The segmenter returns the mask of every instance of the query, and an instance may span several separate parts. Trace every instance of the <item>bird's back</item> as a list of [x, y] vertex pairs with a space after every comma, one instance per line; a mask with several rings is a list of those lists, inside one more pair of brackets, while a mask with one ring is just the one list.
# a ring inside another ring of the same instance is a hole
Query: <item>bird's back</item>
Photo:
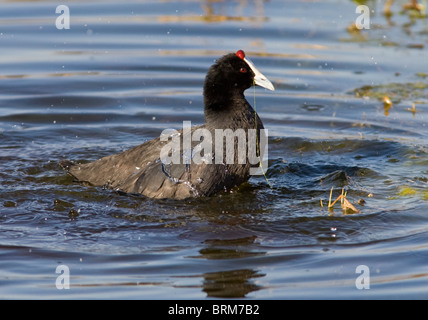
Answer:
[[[239, 164], [235, 163], [228, 164], [224, 161], [215, 161], [215, 151], [210, 154], [212, 163], [202, 162], [196, 163], [192, 160], [188, 163], [183, 162], [183, 141], [180, 142], [180, 149], [174, 151], [179, 153], [181, 163], [165, 163], [161, 157], [161, 151], [171, 140], [163, 141], [158, 137], [121, 153], [105, 157], [90, 163], [80, 164], [65, 160], [60, 162], [61, 166], [78, 181], [95, 186], [102, 186], [128, 193], [137, 193], [152, 198], [166, 198], [181, 199], [198, 196], [208, 196], [223, 190], [228, 190], [248, 180], [250, 163]], [[203, 129], [204, 126], [192, 127], [192, 134], [198, 129]], [[192, 141], [192, 150], [198, 145], [200, 141]], [[177, 135], [184, 139], [182, 130]], [[216, 141], [212, 140], [213, 146]]]

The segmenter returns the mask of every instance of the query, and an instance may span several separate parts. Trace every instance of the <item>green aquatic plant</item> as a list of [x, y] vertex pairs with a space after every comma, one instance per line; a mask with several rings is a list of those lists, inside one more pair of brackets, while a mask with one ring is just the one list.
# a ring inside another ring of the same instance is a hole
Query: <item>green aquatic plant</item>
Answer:
[[402, 197], [411, 196], [417, 194], [417, 190], [408, 186], [403, 186], [402, 188], [401, 186], [399, 193], [398, 191], [398, 196]]
[[417, 75], [415, 76], [425, 79], [427, 76], [428, 78], [428, 73], [420, 72], [419, 72], [415, 74]]
[[387, 199], [392, 200], [396, 200], [401, 198], [420, 197], [425, 201], [428, 201], [428, 190], [420, 190], [419, 188], [415, 188], [408, 185], [403, 185], [405, 186], [401, 186], [398, 188], [396, 196], [392, 196]]
[[[409, 0], [408, 2], [403, 4], [401, 13], [409, 13], [409, 16], [421, 17], [425, 17], [426, 8], [427, 2], [426, 4], [426, 0], [422, 0], [422, 4], [418, 3], [418, 1], [416, 0]], [[388, 17], [392, 15], [393, 14], [391, 8], [394, 2], [394, 0], [387, 0], [385, 3], [383, 10], [384, 15]]]
[[383, 102], [385, 97], [385, 96], [389, 97], [390, 101], [395, 104], [399, 103], [403, 100], [410, 99], [428, 99], [428, 83], [420, 81], [415, 82], [401, 83], [393, 83], [378, 85], [366, 85], [359, 88], [354, 89], [354, 94], [358, 97], [366, 97], [379, 100]]

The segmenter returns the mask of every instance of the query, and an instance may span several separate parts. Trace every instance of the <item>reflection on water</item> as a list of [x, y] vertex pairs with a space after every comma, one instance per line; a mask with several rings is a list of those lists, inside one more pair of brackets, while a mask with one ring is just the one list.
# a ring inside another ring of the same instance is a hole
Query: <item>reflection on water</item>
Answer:
[[[67, 298], [198, 299], [207, 297], [234, 298], [427, 298], [426, 256], [428, 159], [427, 136], [428, 78], [426, 72], [427, 29], [425, 13], [401, 9], [408, 0], [390, 3], [390, 14], [383, 14], [384, 6], [377, 1], [361, 1], [372, 9], [370, 30], [357, 30], [352, 27], [357, 16], [354, 1], [252, 1], [145, 1], [120, 3], [100, 1], [70, 3], [71, 30], [55, 29], [55, 2], [3, 2], [0, 14], [0, 254], [0, 298]], [[84, 162], [119, 152], [156, 137], [166, 128], [179, 128], [185, 120], [197, 124], [204, 122], [202, 88], [206, 70], [220, 55], [243, 48], [259, 68], [275, 83], [274, 95], [259, 88], [246, 91], [248, 101], [254, 105], [269, 132], [269, 186], [264, 177], [254, 177], [246, 184], [212, 198], [181, 201], [153, 200], [77, 184], [56, 165], [63, 158]], [[331, 187], [335, 200], [342, 190], [360, 213], [348, 214], [338, 206], [327, 209]], [[60, 263], [69, 266], [71, 274], [70, 291], [55, 289], [55, 269]], [[371, 272], [371, 290], [358, 290], [355, 286], [357, 265], [367, 265]]]
[[269, 19], [265, 15], [264, 7], [266, 0], [238, 1], [232, 4], [228, 1], [222, 0], [208, 0], [202, 1], [200, 5], [203, 12], [201, 15], [177, 15], [159, 16], [159, 22], [189, 22], [193, 21], [196, 22], [219, 23], [227, 21], [246, 22], [250, 22], [261, 26], [263, 22], [267, 21]]
[[262, 287], [255, 284], [253, 279], [265, 276], [249, 269], [242, 269], [240, 270], [236, 270], [226, 271], [204, 274], [203, 291], [206, 292], [208, 297], [227, 298], [242, 298], [246, 297], [248, 293], [262, 289]]

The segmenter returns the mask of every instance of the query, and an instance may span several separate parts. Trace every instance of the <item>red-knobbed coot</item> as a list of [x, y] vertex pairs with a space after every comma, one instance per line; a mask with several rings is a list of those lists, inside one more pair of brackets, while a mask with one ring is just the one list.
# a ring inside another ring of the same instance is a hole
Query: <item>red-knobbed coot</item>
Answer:
[[[127, 193], [137, 193], [152, 198], [186, 199], [190, 197], [207, 196], [226, 191], [247, 181], [250, 176], [250, 169], [259, 166], [260, 153], [258, 153], [261, 137], [264, 132], [262, 122], [244, 96], [244, 91], [255, 84], [274, 91], [272, 83], [258, 71], [252, 62], [246, 58], [243, 50], [225, 55], [216, 61], [208, 71], [204, 85], [204, 104], [205, 124], [174, 131], [168, 136], [163, 135], [121, 153], [105, 157], [90, 163], [81, 164], [66, 160], [61, 161], [60, 165], [77, 180], [95, 186], [103, 186]], [[250, 150], [256, 149], [257, 162], [250, 158]], [[232, 140], [232, 148], [226, 144], [231, 134]], [[247, 154], [241, 155], [242, 147], [246, 148]], [[236, 133], [244, 133], [242, 137]], [[226, 158], [232, 152], [232, 157]], [[249, 132], [255, 132], [252, 136]], [[245, 140], [239, 141], [240, 137]]]

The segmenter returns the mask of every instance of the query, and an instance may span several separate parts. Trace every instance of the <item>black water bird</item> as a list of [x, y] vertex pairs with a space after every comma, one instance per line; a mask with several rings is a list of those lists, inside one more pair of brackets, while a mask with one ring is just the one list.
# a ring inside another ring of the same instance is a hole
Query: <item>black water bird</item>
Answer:
[[[225, 146], [220, 152], [215, 147], [215, 139], [217, 131], [223, 132], [238, 132], [243, 130], [248, 148], [250, 143], [249, 133], [250, 129], [257, 132], [256, 138], [258, 146], [261, 140], [260, 135], [263, 128], [262, 122], [252, 107], [245, 98], [244, 91], [255, 84], [274, 91], [272, 83], [262, 74], [258, 70], [250, 60], [246, 58], [243, 50], [228, 54], [217, 60], [207, 73], [204, 85], [204, 106], [205, 124], [175, 131], [175, 138], [178, 143], [177, 148], [166, 148], [172, 144], [174, 134], [166, 138], [161, 136], [118, 154], [105, 157], [90, 163], [81, 164], [66, 160], [61, 160], [60, 165], [78, 181], [95, 186], [102, 186], [126, 193], [137, 193], [152, 198], [182, 199], [200, 196], [209, 196], [222, 191], [228, 190], [247, 181], [250, 176], [250, 169], [260, 165], [250, 161], [248, 153], [243, 161], [238, 162], [238, 140], [234, 138], [233, 161], [226, 161], [227, 151]], [[212, 148], [204, 149], [199, 158], [205, 161], [194, 162], [195, 149], [186, 155], [185, 140], [191, 141], [191, 148], [204, 143], [212, 143]], [[195, 139], [195, 133], [210, 133], [212, 141], [208, 139], [206, 134], [201, 139]], [[180, 163], [175, 162], [170, 159], [180, 159]], [[221, 155], [221, 159], [216, 158], [216, 153]], [[178, 156], [173, 158], [173, 153]], [[169, 162], [165, 161], [168, 156]]]

